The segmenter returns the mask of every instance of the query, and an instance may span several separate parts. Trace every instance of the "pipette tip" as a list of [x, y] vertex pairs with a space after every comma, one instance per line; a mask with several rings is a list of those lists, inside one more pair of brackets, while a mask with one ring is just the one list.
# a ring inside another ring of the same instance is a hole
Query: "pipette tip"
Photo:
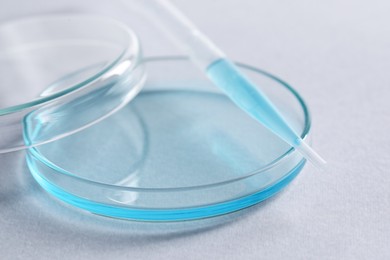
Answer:
[[299, 144], [294, 148], [300, 153], [309, 161], [316, 167], [321, 170], [324, 170], [326, 165], [326, 161], [318, 154], [307, 144], [302, 140], [300, 140]]

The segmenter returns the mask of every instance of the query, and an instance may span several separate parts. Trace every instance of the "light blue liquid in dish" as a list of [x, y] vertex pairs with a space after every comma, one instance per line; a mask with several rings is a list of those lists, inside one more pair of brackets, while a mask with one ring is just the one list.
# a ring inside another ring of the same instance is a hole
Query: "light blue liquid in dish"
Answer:
[[[255, 204], [275, 194], [291, 181], [302, 170], [305, 160], [285, 142], [251, 117], [221, 92], [185, 59], [154, 59], [147, 63], [148, 79], [143, 91], [121, 110], [93, 126], [56, 141], [28, 149], [27, 162], [34, 177], [41, 186], [57, 198], [70, 204], [97, 214], [128, 219], [154, 221], [170, 221], [203, 218], [232, 212]], [[296, 92], [284, 82], [269, 74], [246, 65], [238, 65], [266, 93], [297, 132], [306, 137], [310, 128], [310, 122], [305, 104]], [[44, 124], [46, 117], [45, 109], [31, 114], [25, 121], [25, 142], [29, 144], [57, 129]], [[77, 101], [69, 106], [54, 110], [52, 114], [65, 117], [70, 124], [81, 118], [78, 113], [82, 108]], [[90, 102], [79, 102], [86, 105]]]
[[[142, 92], [133, 101], [120, 111], [103, 121], [85, 130], [54, 142], [30, 149], [27, 161], [34, 178], [50, 193], [71, 204], [98, 214], [130, 219], [167, 221], [191, 219], [218, 215], [250, 206], [273, 195], [290, 182], [303, 167], [304, 160], [297, 158], [296, 167], [292, 167], [290, 172], [266, 172], [238, 181], [243, 177], [271, 162], [288, 150], [289, 146], [265, 128], [249, 117], [223, 94], [192, 91], [175, 91]], [[216, 205], [210, 205], [201, 201], [214, 201]], [[230, 197], [234, 200], [227, 202], [223, 201]], [[80, 183], [72, 178], [82, 178]], [[266, 188], [259, 192], [255, 192], [261, 187]], [[116, 185], [126, 190], [116, 189]], [[196, 205], [191, 208], [185, 205]]]
[[299, 137], [290, 127], [285, 121], [277, 109], [261, 90], [238, 70], [236, 66], [228, 60], [224, 59], [219, 59], [210, 65], [207, 69], [207, 75], [215, 84], [217, 86], [224, 91], [227, 96], [239, 107], [245, 111], [251, 116], [291, 145], [299, 144]]

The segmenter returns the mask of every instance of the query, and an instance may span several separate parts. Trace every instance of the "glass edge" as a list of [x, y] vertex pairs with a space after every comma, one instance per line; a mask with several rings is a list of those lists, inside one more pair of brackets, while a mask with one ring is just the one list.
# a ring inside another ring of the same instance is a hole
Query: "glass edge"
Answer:
[[[111, 18], [105, 16], [84, 14], [75, 14], [73, 15], [62, 15], [58, 17], [63, 17], [97, 18], [110, 22], [114, 25], [121, 29], [129, 36], [127, 41], [126, 46], [118, 56], [101, 70], [83, 81], [74, 85], [63, 90], [48, 96], [24, 103], [0, 109], [0, 116], [2, 116], [14, 113], [53, 101], [54, 100], [62, 97], [75, 91], [83, 88], [83, 87], [97, 79], [107, 72], [120, 62], [129, 50], [131, 45], [130, 42], [135, 43], [133, 48], [134, 48], [136, 53], [135, 58], [136, 62], [133, 63], [130, 69], [131, 71], [140, 61], [140, 42], [138, 36], [131, 29], [121, 22]], [[37, 16], [32, 16], [28, 18], [20, 19], [15, 19], [15, 21], [10, 21], [6, 22], [0, 26], [5, 26], [16, 23], [32, 21], [40, 19], [47, 19], [52, 18], [57, 16], [47, 15], [39, 15]]]

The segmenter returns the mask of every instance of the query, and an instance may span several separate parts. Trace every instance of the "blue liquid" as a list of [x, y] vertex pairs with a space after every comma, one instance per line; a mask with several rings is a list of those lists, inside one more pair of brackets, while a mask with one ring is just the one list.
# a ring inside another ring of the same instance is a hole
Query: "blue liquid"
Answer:
[[45, 180], [35, 168], [34, 160], [28, 154], [27, 161], [32, 174], [36, 181], [48, 192], [61, 200], [66, 202], [72, 205], [99, 215], [132, 220], [145, 221], [173, 221], [192, 220], [196, 219], [216, 216], [240, 210], [254, 205], [271, 197], [282, 190], [286, 186], [297, 176], [306, 162], [302, 161], [281, 180], [268, 188], [254, 194], [230, 201], [208, 206], [182, 209], [168, 209], [164, 210], [158, 209], [142, 209], [121, 207], [95, 202], [69, 193], [57, 186]]
[[207, 74], [214, 84], [224, 91], [227, 96], [239, 107], [285, 141], [292, 146], [298, 145], [300, 139], [296, 132], [290, 128], [276, 108], [261, 90], [242, 74], [234, 64], [228, 60], [224, 59], [220, 59], [211, 64], [207, 69]]
[[[301, 171], [305, 160], [294, 161], [279, 170], [255, 175], [251, 178], [215, 186], [214, 184], [242, 177], [273, 161], [289, 149], [288, 145], [248, 116], [223, 94], [192, 91], [163, 91], [143, 92], [120, 111], [101, 122], [85, 130], [57, 141], [30, 149], [27, 158], [28, 165], [34, 177], [41, 186], [53, 195], [70, 204], [97, 214], [121, 218], [152, 221], [169, 221], [193, 219], [213, 216], [223, 214], [251, 206], [275, 194], [290, 182]], [[172, 195], [168, 192], [133, 191], [125, 192], [91, 185], [85, 186], [66, 176], [70, 175], [105, 184], [148, 190], [163, 188], [178, 188], [183, 190]], [[207, 186], [208, 188], [196, 189], [192, 187]], [[39, 135], [39, 128], [35, 134]]]

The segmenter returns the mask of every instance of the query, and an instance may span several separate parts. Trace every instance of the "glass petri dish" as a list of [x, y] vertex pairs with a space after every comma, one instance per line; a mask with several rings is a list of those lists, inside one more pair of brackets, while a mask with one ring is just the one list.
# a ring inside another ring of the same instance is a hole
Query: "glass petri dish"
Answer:
[[[29, 148], [27, 152], [27, 163], [34, 178], [45, 190], [64, 202], [93, 213], [110, 217], [144, 221], [182, 221], [217, 216], [249, 207], [274, 195], [294, 179], [305, 165], [305, 159], [297, 152], [238, 108], [184, 57], [147, 58], [142, 62], [148, 74], [143, 90], [128, 104], [115, 114], [84, 130], [51, 143]], [[261, 88], [277, 106], [293, 127], [308, 142], [310, 127], [310, 120], [307, 107], [298, 93], [287, 84], [271, 74], [244, 64], [238, 63], [243, 72]], [[33, 132], [27, 131], [25, 137], [27, 142], [35, 143], [34, 138], [49, 129], [37, 129]]]
[[[100, 16], [88, 15], [56, 15], [32, 17], [5, 23], [0, 26], [0, 85], [2, 94], [0, 96], [0, 153], [15, 151], [55, 140], [81, 130], [108, 116], [123, 106], [137, 94], [141, 88], [145, 79], [144, 70], [140, 62], [141, 52], [138, 38], [128, 27], [114, 20]], [[36, 136], [27, 143], [24, 137], [26, 133], [31, 136], [34, 131]]]

